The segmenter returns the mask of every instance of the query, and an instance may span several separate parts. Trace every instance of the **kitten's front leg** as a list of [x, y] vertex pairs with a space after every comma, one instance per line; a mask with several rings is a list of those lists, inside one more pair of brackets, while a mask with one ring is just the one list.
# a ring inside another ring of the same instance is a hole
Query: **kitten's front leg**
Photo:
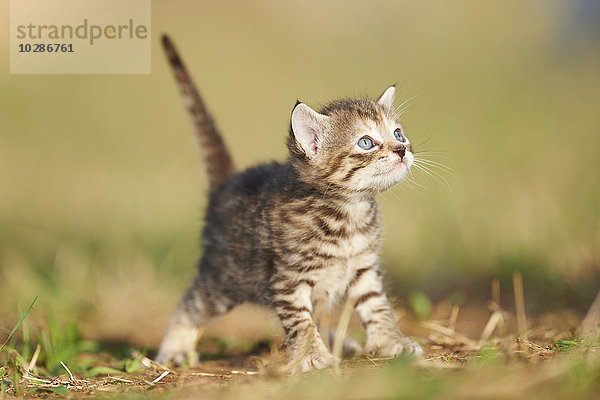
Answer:
[[355, 299], [355, 308], [367, 333], [367, 341], [365, 349], [368, 354], [390, 357], [394, 357], [401, 353], [413, 353], [418, 356], [423, 355], [423, 350], [417, 343], [402, 335], [396, 324], [394, 315], [384, 290], [381, 278], [381, 273], [377, 265], [358, 269], [348, 288], [348, 297]]
[[286, 335], [286, 340], [290, 353], [290, 360], [288, 367], [289, 372], [308, 371], [314, 369], [321, 369], [333, 364], [337, 361], [331, 354], [323, 342], [313, 319], [313, 308], [311, 299], [312, 289], [314, 282], [307, 280], [289, 280], [278, 281], [274, 286], [274, 305]]

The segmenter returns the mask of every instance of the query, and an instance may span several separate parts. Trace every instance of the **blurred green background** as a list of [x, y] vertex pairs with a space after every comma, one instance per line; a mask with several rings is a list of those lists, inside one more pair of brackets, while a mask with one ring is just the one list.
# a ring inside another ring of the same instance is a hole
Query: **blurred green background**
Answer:
[[[181, 293], [194, 274], [207, 185], [187, 115], [159, 44], [160, 32], [172, 35], [221, 129], [239, 167], [286, 157], [285, 141], [290, 112], [297, 98], [316, 107], [341, 96], [377, 96], [388, 84], [398, 83], [397, 103], [413, 97], [402, 121], [417, 150], [439, 152], [433, 159], [454, 169], [452, 174], [439, 170], [449, 187], [415, 171], [415, 178], [425, 189], [398, 188], [379, 197], [385, 225], [383, 259], [390, 288], [401, 301], [418, 288], [435, 300], [458, 294], [462, 301], [485, 303], [491, 278], [499, 278], [507, 294], [513, 271], [523, 272], [528, 312], [566, 307], [583, 313], [600, 286], [600, 53], [598, 1], [493, 1], [415, 2], [369, 1], [241, 2], [172, 1], [152, 3], [152, 74], [148, 76], [24, 76], [8, 74], [8, 34], [0, 37], [0, 56], [3, 67], [0, 76], [0, 327], [11, 327], [19, 313], [37, 295], [35, 316], [58, 315], [79, 321], [96, 337], [125, 337], [143, 329], [145, 343], [155, 346]], [[8, 2], [2, 2], [0, 14], [8, 27]]]

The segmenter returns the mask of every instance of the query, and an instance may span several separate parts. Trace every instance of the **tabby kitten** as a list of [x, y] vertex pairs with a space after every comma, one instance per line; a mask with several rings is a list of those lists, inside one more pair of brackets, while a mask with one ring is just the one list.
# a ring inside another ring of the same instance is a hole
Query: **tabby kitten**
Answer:
[[289, 370], [322, 369], [336, 361], [323, 342], [313, 318], [313, 307], [319, 300], [332, 305], [345, 296], [351, 297], [367, 333], [366, 352], [383, 356], [395, 356], [402, 352], [423, 353], [419, 345], [403, 336], [396, 325], [394, 315], [383, 287], [378, 259], [380, 243], [380, 217], [374, 197], [405, 178], [414, 160], [410, 142], [395, 117], [392, 106], [395, 89], [392, 85], [375, 101], [367, 99], [351, 99], [334, 102], [318, 112], [299, 101], [293, 109], [287, 145], [291, 154], [287, 163], [266, 163], [237, 174], [221, 137], [168, 37], [163, 36], [163, 44], [198, 132], [199, 142], [207, 165], [210, 184], [210, 197], [202, 241], [203, 253], [195, 280], [185, 293], [172, 319], [157, 356], [157, 362], [182, 364], [194, 353], [199, 327], [210, 319], [245, 301], [272, 307], [279, 317], [285, 333], [290, 356]]

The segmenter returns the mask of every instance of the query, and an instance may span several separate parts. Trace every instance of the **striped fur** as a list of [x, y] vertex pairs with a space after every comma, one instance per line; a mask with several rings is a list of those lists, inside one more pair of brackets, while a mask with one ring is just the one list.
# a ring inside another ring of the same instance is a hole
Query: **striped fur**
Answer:
[[[293, 113], [288, 143], [290, 157], [287, 162], [260, 165], [225, 179], [225, 175], [214, 179], [202, 239], [203, 255], [198, 266], [198, 275], [181, 300], [157, 356], [158, 362], [183, 364], [193, 353], [199, 325], [241, 303], [252, 302], [273, 308], [281, 320], [290, 354], [290, 371], [322, 368], [335, 362], [319, 334], [313, 316], [313, 305], [322, 302], [334, 304], [348, 295], [354, 301], [356, 310], [367, 332], [366, 352], [392, 357], [402, 352], [423, 353], [419, 346], [402, 335], [396, 325], [393, 313], [383, 287], [378, 258], [380, 243], [380, 216], [374, 196], [404, 178], [413, 160], [409, 141], [403, 142], [401, 151], [393, 132], [400, 129], [390, 106], [393, 89], [388, 89], [379, 101], [356, 99], [335, 102], [318, 113], [304, 105], [302, 115]], [[358, 148], [357, 141], [365, 135], [371, 137], [376, 145], [368, 151]], [[211, 129], [199, 129], [201, 146], [207, 142], [201, 134], [216, 131], [211, 123]], [[186, 74], [182, 72], [184, 92], [193, 88]], [[217, 153], [226, 154], [221, 140]], [[170, 59], [177, 55], [171, 51]], [[217, 156], [217, 164], [223, 160]]]
[[200, 149], [204, 159], [211, 188], [215, 188], [227, 181], [235, 172], [235, 168], [228, 151], [220, 134], [215, 124], [184, 65], [176, 50], [174, 45], [167, 35], [162, 35], [162, 42], [163, 46], [174, 73], [195, 128]]

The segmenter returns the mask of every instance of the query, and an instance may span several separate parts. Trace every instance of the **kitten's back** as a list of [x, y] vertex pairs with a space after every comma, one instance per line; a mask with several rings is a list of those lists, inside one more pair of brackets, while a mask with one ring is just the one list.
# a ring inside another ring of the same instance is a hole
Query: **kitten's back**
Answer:
[[225, 291], [238, 302], [249, 301], [263, 303], [270, 297], [268, 282], [273, 272], [271, 248], [267, 245], [271, 232], [266, 212], [271, 208], [274, 201], [278, 201], [294, 180], [294, 173], [291, 165], [274, 162], [267, 164], [262, 164], [233, 175], [230, 179], [211, 193], [206, 215], [206, 222], [202, 237], [202, 246], [205, 254], [199, 267], [200, 273], [204, 278], [219, 286], [219, 292]]

